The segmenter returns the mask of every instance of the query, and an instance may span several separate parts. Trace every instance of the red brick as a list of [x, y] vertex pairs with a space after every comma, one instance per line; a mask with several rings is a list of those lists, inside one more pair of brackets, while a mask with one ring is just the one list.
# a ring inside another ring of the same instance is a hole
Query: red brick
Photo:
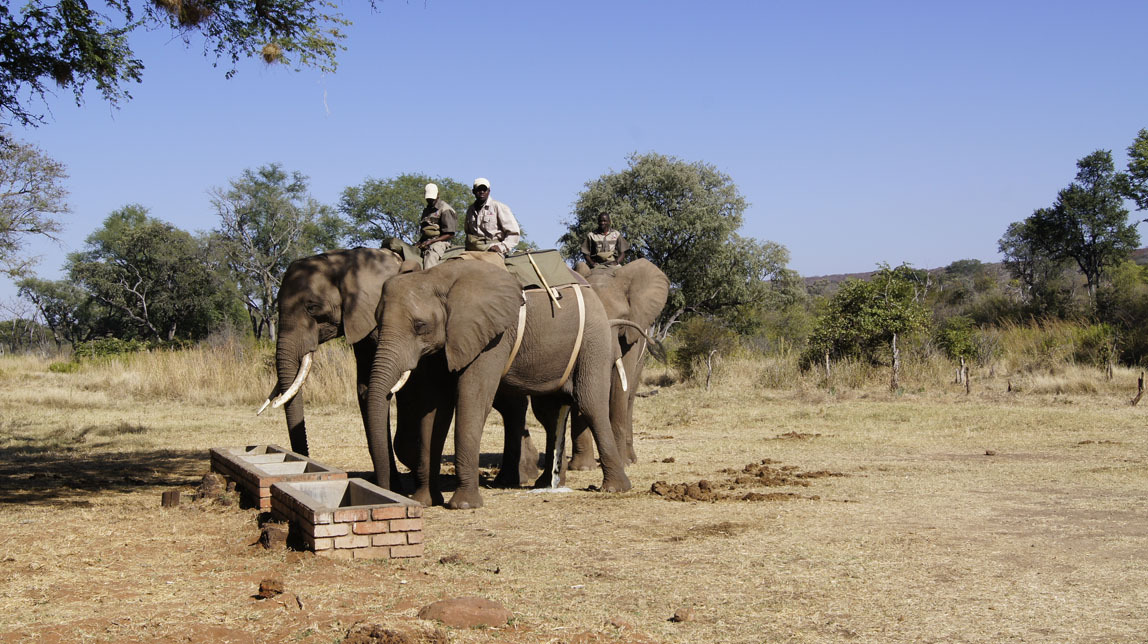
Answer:
[[314, 537], [320, 538], [325, 537], [337, 537], [347, 535], [350, 527], [346, 524], [322, 524], [324, 525], [313, 526], [305, 525], [304, 529], [312, 533]]
[[407, 542], [406, 533], [384, 533], [382, 534], [377, 534], [372, 537], [372, 545], [377, 546], [389, 546], [406, 545]]
[[422, 505], [412, 505], [407, 507], [407, 517], [412, 518], [419, 518], [423, 516], [423, 511], [424, 509]]
[[386, 521], [369, 521], [365, 522], [358, 522], [353, 525], [353, 530], [355, 534], [376, 534], [386, 532], [388, 531], [388, 525]]
[[421, 531], [423, 528], [423, 521], [421, 517], [416, 519], [395, 519], [390, 521], [390, 531], [394, 532], [405, 531], [413, 531], [417, 530]]
[[419, 544], [400, 546], [395, 546], [391, 547], [390, 556], [393, 558], [418, 557], [423, 556], [424, 552], [424, 544], [420, 543]]
[[315, 554], [334, 559], [352, 559], [354, 550], [348, 549], [334, 549], [332, 550], [326, 550]]
[[403, 518], [407, 516], [405, 506], [387, 506], [389, 507], [377, 508], [372, 509], [372, 518], [376, 520], [399, 519]]
[[345, 522], [347, 523], [361, 521], [366, 521], [371, 519], [370, 512], [366, 509], [345, 509], [334, 511], [334, 521], [341, 523]]
[[348, 551], [353, 553], [353, 559], [371, 559], [388, 558], [390, 555], [390, 549], [386, 547], [369, 547], [367, 548], [360, 548]]
[[305, 541], [308, 547], [317, 552], [319, 551], [328, 550], [334, 547], [334, 538], [305, 538]]
[[413, 531], [405, 533], [409, 544], [413, 544], [422, 543], [424, 539], [423, 532], [421, 531]]
[[370, 535], [356, 535], [352, 534], [334, 538], [334, 548], [357, 548], [372, 546], [372, 539]]

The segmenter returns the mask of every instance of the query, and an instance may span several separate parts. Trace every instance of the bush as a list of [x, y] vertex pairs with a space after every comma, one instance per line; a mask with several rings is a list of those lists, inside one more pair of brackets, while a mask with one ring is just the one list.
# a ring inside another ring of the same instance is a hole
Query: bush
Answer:
[[670, 362], [680, 373], [683, 381], [693, 378], [698, 369], [715, 351], [726, 358], [738, 348], [738, 337], [734, 332], [714, 321], [699, 317], [695, 317], [684, 322], [673, 334], [676, 346]]
[[194, 341], [178, 339], [170, 341], [147, 341], [136, 339], [123, 339], [112, 337], [106, 337], [82, 343], [75, 347], [74, 354], [76, 359], [83, 358], [92, 359], [122, 356], [154, 350], [176, 350], [189, 348], [195, 346]]
[[50, 364], [48, 368], [50, 372], [57, 373], [74, 373], [80, 370], [80, 363], [73, 361], [69, 362], [55, 362]]

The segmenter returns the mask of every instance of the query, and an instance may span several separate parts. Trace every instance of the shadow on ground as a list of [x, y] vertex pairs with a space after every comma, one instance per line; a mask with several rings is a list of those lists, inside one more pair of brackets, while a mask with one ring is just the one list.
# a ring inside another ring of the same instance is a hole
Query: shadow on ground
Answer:
[[197, 485], [210, 466], [207, 451], [195, 450], [180, 451], [164, 450], [118, 452], [21, 446], [0, 448], [0, 504], [16, 504], [66, 506], [89, 505], [88, 495], [92, 493], [129, 493], [148, 487], [179, 487]]

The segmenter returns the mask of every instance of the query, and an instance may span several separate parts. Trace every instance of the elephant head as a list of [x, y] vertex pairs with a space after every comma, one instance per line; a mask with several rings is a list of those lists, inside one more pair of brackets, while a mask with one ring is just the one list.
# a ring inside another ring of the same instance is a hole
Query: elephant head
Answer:
[[[297, 394], [309, 370], [313, 353], [322, 343], [342, 335], [356, 348], [365, 341], [373, 345], [373, 333], [376, 327], [375, 314], [383, 284], [400, 270], [402, 259], [389, 250], [357, 248], [349, 250], [338, 250], [296, 260], [289, 265], [284, 275], [278, 295], [279, 322], [275, 358], [277, 381], [265, 405], [284, 406], [292, 451], [309, 456], [302, 399]], [[365, 389], [365, 382], [360, 378], [360, 390]]]
[[391, 487], [392, 475], [387, 455], [392, 450], [389, 431], [389, 396], [401, 387], [406, 375], [418, 365], [421, 358], [435, 352], [443, 351], [448, 371], [458, 372], [475, 360], [483, 350], [495, 344], [500, 335], [515, 324], [523, 299], [519, 283], [503, 269], [475, 260], [451, 260], [427, 270], [397, 275], [386, 282], [376, 313], [379, 324], [378, 348], [371, 370], [367, 398], [368, 437], [378, 485]]

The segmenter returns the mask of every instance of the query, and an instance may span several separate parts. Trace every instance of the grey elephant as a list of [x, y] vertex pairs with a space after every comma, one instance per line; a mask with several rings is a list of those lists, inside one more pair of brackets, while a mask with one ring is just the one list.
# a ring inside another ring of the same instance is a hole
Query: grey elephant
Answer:
[[[585, 268], [579, 271], [587, 278], [610, 318], [630, 321], [642, 329], [648, 329], [659, 316], [667, 301], [670, 284], [668, 277], [655, 265], [646, 259], [637, 259], [619, 267]], [[629, 385], [625, 390], [618, 375], [613, 376], [610, 400], [610, 417], [616, 445], [624, 461], [634, 463], [637, 459], [633, 444], [633, 407], [645, 362], [648, 344], [645, 336], [633, 327], [620, 326], [616, 328], [622, 353], [622, 363]], [[576, 414], [571, 425], [572, 457], [568, 467], [577, 470], [590, 470], [595, 466], [591, 436], [585, 432], [585, 421]]]
[[292, 451], [309, 456], [303, 400], [298, 394], [309, 373], [314, 353], [320, 344], [341, 336], [351, 345], [356, 359], [357, 395], [361, 414], [366, 422], [366, 393], [370, 366], [376, 351], [375, 313], [384, 282], [402, 270], [403, 258], [391, 250], [360, 248], [336, 250], [292, 261], [285, 272], [278, 295], [278, 332], [275, 357], [277, 381], [259, 413], [268, 407], [284, 407]]
[[[531, 397], [531, 404], [547, 432], [547, 471], [553, 470], [557, 422], [571, 405], [583, 413], [598, 447], [603, 475], [602, 491], [617, 492], [631, 489], [609, 425], [609, 398], [611, 370], [620, 354], [614, 332], [597, 296], [590, 290], [575, 285], [562, 290], [561, 302], [552, 301], [547, 288], [523, 292], [516, 279], [500, 267], [476, 260], [450, 260], [429, 270], [396, 276], [385, 284], [379, 307], [379, 340], [368, 388], [368, 437], [374, 453], [389, 449], [388, 415], [390, 394], [402, 387], [404, 378], [427, 358], [442, 354], [450, 380], [439, 390], [450, 392], [455, 417], [455, 466], [459, 485], [446, 507], [454, 509], [482, 507], [483, 501], [478, 489], [478, 455], [483, 426], [496, 396]], [[388, 481], [390, 472], [376, 468], [376, 480]]]

